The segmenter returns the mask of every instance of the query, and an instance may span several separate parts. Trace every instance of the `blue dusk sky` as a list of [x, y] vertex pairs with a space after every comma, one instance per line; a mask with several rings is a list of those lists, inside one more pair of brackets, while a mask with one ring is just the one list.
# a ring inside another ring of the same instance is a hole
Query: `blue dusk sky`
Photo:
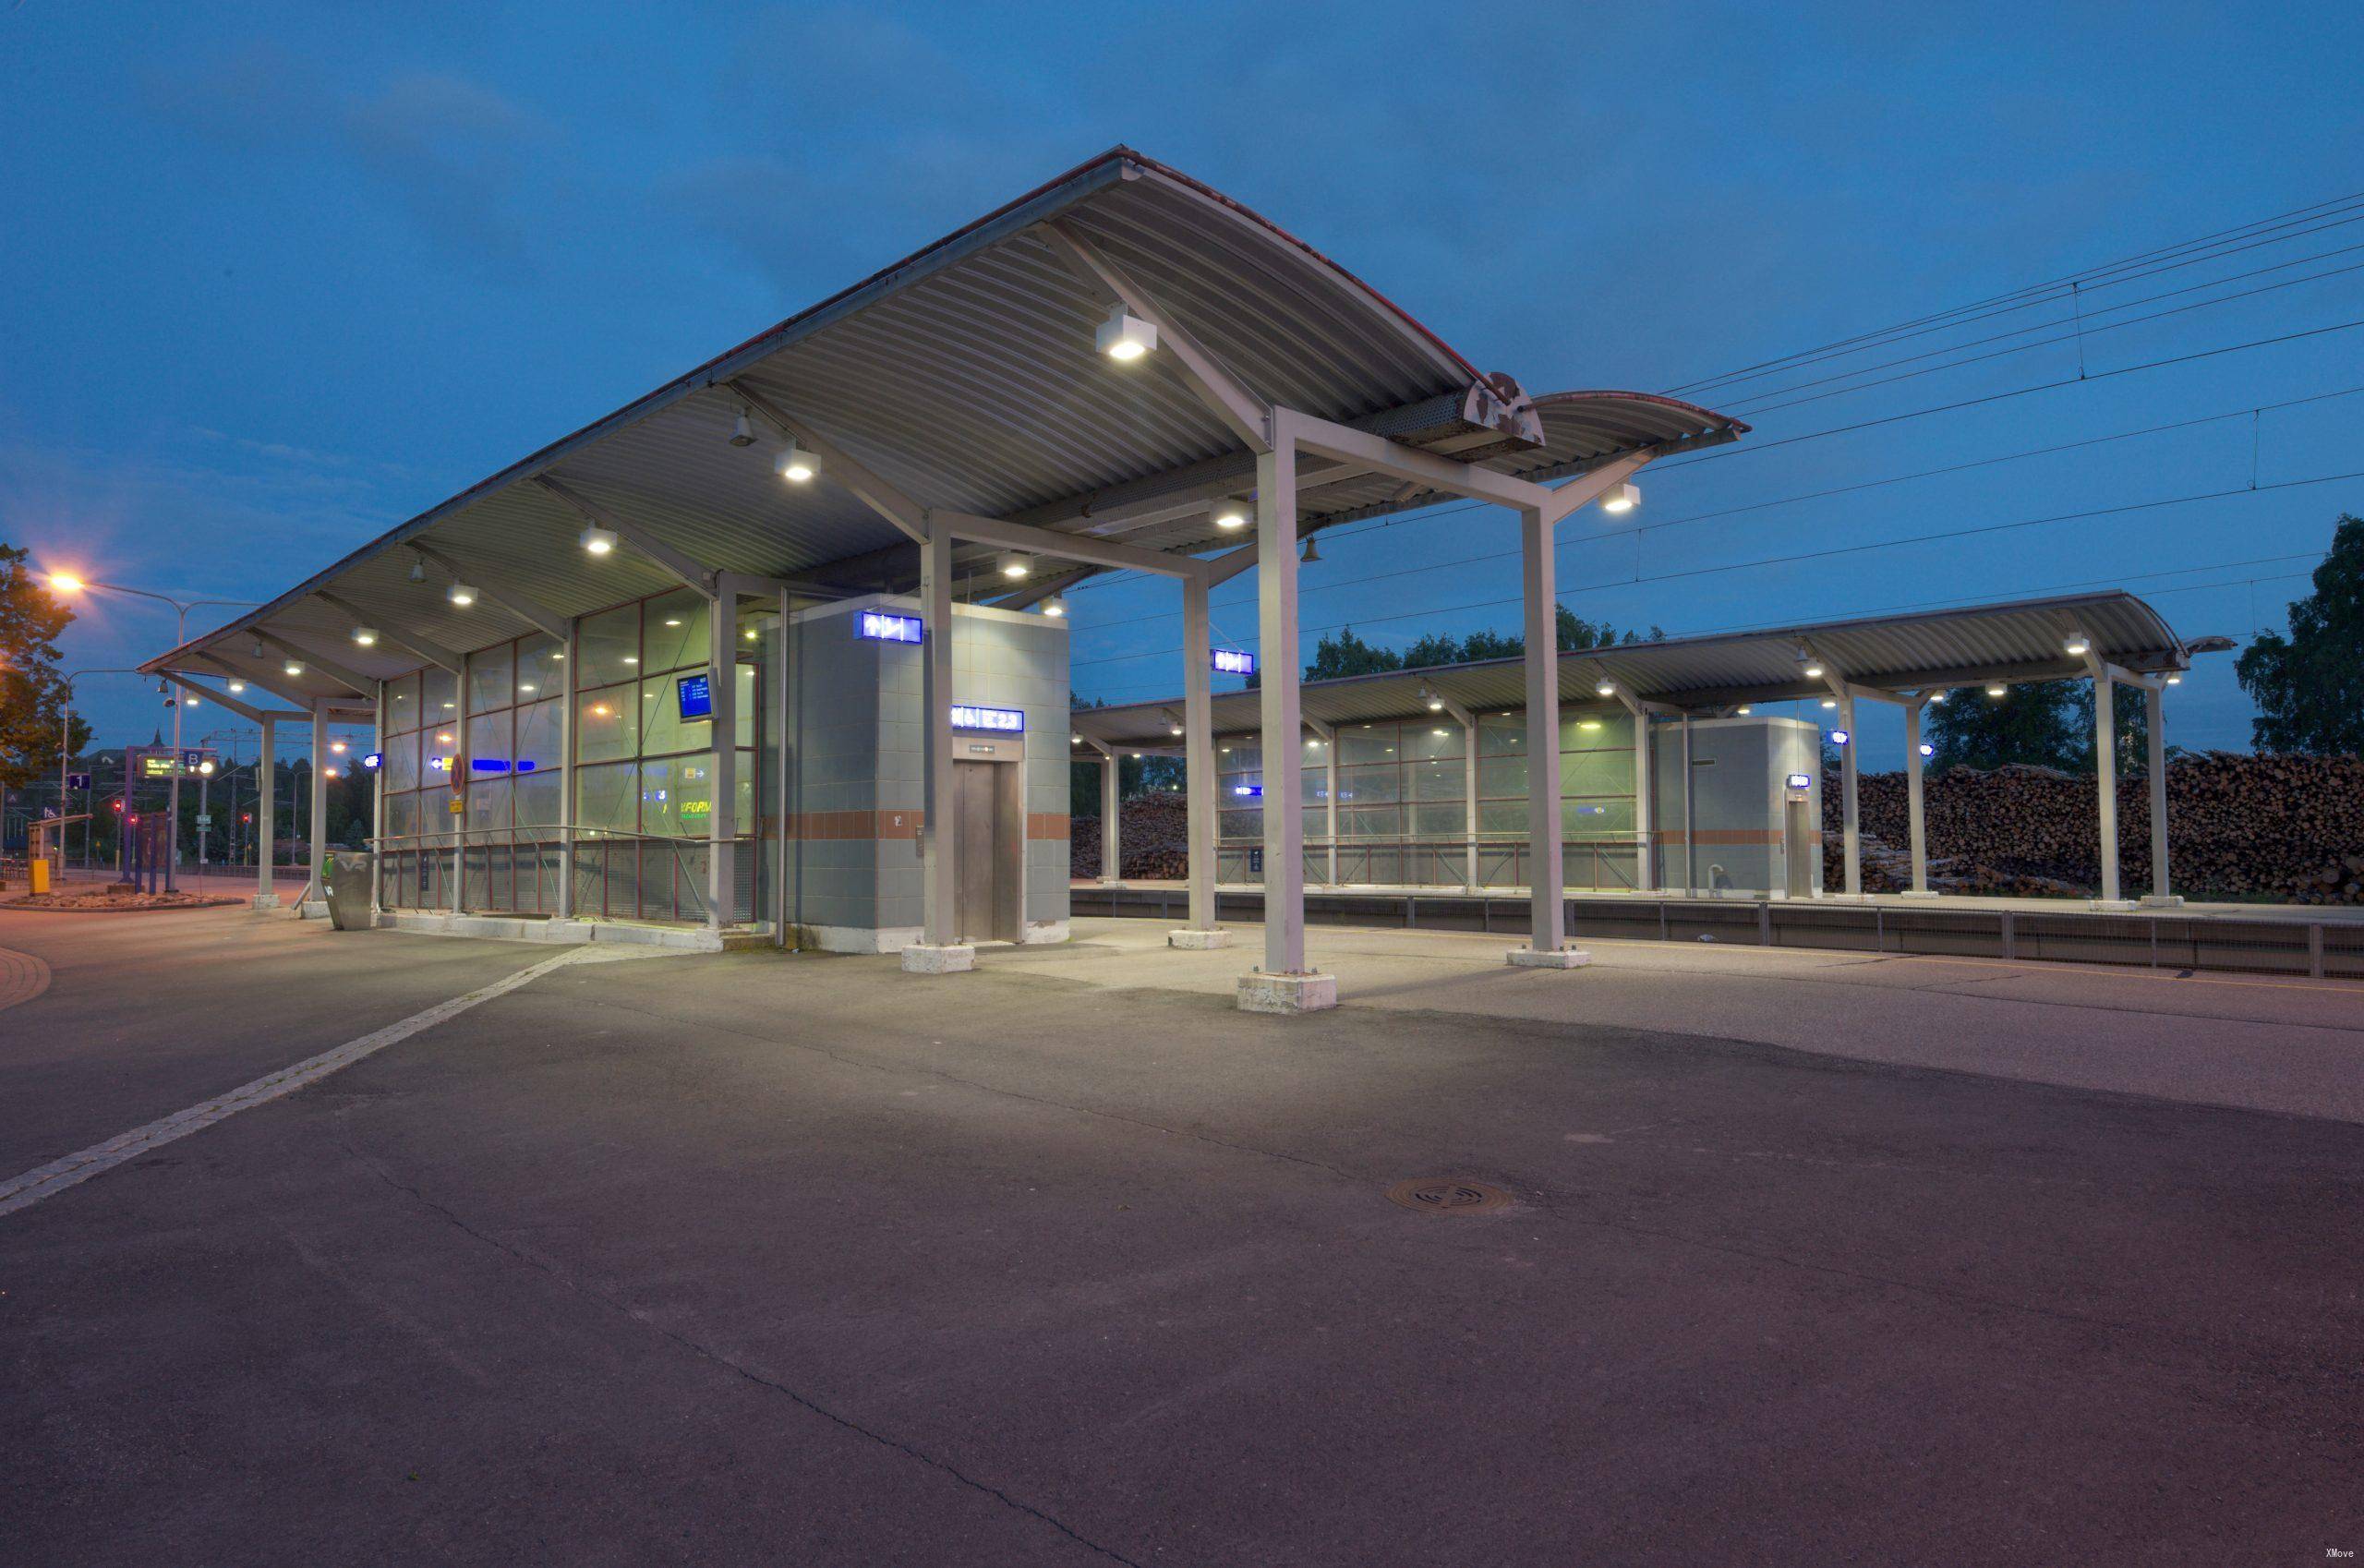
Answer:
[[[1699, 395], [1757, 424], [1748, 443], [1645, 474], [1646, 506], [1621, 523], [1586, 511], [1563, 528], [1562, 599], [1581, 615], [1677, 634], [2110, 585], [2142, 591], [2188, 635], [2276, 627], [2342, 510], [2363, 512], [2363, 390], [2364, 329], [2364, 275], [2363, 110], [2364, 8], [2352, 4], [2094, 6], [1357, 6], [103, 5], [18, 0], [0, 8], [0, 537], [90, 573], [187, 597], [264, 599], [405, 517], [1104, 148], [1125, 141], [1224, 190], [1344, 262], [1470, 356], [1530, 389], [1666, 389], [2320, 202], [2323, 215], [2237, 256], [2085, 292], [2086, 332], [2029, 332], [1972, 366], [1847, 391], [1793, 384], [1952, 342], [2068, 319], [2056, 304]], [[1307, 636], [1348, 622], [1375, 643], [1515, 623], [1514, 524], [1502, 513], [1447, 510], [1328, 536], [1304, 583]], [[1077, 688], [1120, 702], [1178, 692], [1175, 589], [1120, 578], [1073, 596]], [[66, 639], [69, 668], [127, 665], [170, 645], [170, 612], [123, 598], [92, 604]], [[2169, 738], [2192, 746], [2246, 745], [2249, 709], [2221, 657], [2178, 692]], [[90, 677], [80, 699], [112, 745], [154, 728], [159, 699], [127, 678]], [[1218, 594], [1224, 640], [1255, 646], [1251, 583]], [[1889, 416], [1986, 397], [1947, 415]]]

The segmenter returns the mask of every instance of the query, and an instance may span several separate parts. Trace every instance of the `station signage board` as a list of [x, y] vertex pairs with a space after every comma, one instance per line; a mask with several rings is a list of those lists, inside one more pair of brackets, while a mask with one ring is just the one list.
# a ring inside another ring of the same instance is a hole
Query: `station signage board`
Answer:
[[858, 637], [873, 640], [915, 645], [923, 642], [923, 622], [921, 618], [874, 610], [860, 611], [856, 618], [856, 633]]
[[966, 705], [954, 705], [951, 710], [951, 722], [954, 728], [1010, 733], [1021, 733], [1026, 726], [1023, 711]]
[[1214, 673], [1245, 676], [1255, 674], [1257, 666], [1255, 656], [1245, 651], [1217, 648], [1212, 651], [1212, 663]]

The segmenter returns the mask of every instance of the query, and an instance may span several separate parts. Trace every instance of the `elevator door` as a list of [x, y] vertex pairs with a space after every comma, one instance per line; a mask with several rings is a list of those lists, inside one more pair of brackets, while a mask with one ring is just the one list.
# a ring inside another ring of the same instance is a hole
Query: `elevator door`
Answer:
[[1802, 899], [1812, 897], [1815, 848], [1810, 836], [1810, 800], [1802, 792], [1792, 791], [1786, 802], [1784, 823], [1784, 842], [1787, 897]]
[[1008, 798], [1022, 771], [1014, 765], [982, 762], [955, 761], [959, 935], [965, 941], [1017, 941], [1019, 911], [1017, 870], [1019, 838]]

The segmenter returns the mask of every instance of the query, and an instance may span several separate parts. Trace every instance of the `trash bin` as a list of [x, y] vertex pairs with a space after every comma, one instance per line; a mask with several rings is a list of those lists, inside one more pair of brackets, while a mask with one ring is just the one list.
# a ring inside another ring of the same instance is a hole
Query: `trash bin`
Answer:
[[371, 890], [374, 854], [365, 850], [332, 850], [327, 855], [324, 891], [333, 929], [342, 931], [369, 928], [372, 923]]

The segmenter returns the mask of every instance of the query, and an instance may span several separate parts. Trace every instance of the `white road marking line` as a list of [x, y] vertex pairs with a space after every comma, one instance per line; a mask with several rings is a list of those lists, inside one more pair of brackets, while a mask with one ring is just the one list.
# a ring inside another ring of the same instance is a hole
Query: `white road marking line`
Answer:
[[595, 947], [570, 949], [476, 990], [440, 1003], [394, 1023], [251, 1081], [240, 1087], [0, 1183], [0, 1216], [31, 1206], [97, 1175], [243, 1111], [283, 1096], [479, 1005], [517, 989], [559, 968], [577, 962], [611, 960], [652, 955]]

